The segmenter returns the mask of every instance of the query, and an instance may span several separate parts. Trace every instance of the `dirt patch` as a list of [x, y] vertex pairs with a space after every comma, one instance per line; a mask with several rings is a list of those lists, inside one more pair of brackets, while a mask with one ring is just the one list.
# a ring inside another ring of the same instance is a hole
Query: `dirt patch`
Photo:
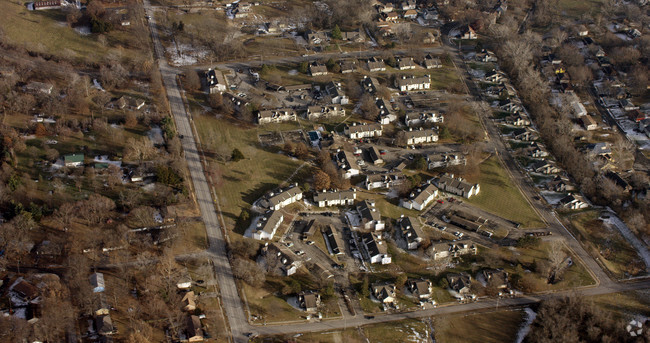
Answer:
[[279, 145], [284, 144], [284, 140], [282, 136], [283, 135], [278, 132], [266, 132], [268, 133], [263, 133], [258, 135], [258, 138], [262, 146], [266, 146]]
[[306, 140], [304, 133], [302, 130], [295, 130], [291, 131], [286, 131], [282, 132], [282, 136], [285, 141], [290, 141], [296, 143], [303, 142], [303, 144]]

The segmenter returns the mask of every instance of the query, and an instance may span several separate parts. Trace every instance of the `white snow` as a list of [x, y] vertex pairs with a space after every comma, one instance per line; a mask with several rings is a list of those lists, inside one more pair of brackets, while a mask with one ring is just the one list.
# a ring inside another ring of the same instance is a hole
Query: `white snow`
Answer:
[[98, 79], [93, 79], [93, 87], [101, 91], [105, 91], [101, 85], [97, 80]]
[[526, 315], [526, 320], [522, 325], [522, 326], [517, 334], [517, 339], [516, 337], [515, 343], [522, 343], [524, 339], [529, 332], [530, 330], [530, 326], [533, 322], [535, 319], [537, 315], [533, 310], [529, 308], [525, 308], [524, 310]]
[[82, 35], [90, 35], [91, 33], [91, 31], [90, 27], [86, 26], [79, 26], [74, 28], [74, 30], [78, 33]]
[[182, 66], [195, 64], [208, 55], [209, 51], [205, 49], [198, 49], [188, 44], [178, 44], [174, 43], [174, 45], [166, 49], [170, 55], [171, 59], [171, 64], [178, 66]]

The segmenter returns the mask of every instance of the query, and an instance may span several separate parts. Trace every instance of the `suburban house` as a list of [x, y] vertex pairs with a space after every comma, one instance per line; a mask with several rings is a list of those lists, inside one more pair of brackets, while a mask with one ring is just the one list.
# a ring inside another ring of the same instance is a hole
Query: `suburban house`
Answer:
[[113, 325], [111, 317], [107, 314], [108, 315], [102, 315], [94, 317], [94, 324], [96, 332], [101, 336], [109, 336], [115, 334], [116, 332], [115, 326]]
[[309, 64], [309, 71], [312, 76], [316, 76], [327, 75], [328, 73], [327, 67], [323, 64], [321, 64], [317, 62], [313, 62]]
[[364, 32], [359, 29], [357, 29], [353, 31], [341, 32], [342, 40], [360, 43], [365, 41], [365, 37]]
[[450, 193], [467, 198], [470, 198], [471, 196], [476, 195], [480, 192], [480, 188], [479, 184], [471, 184], [467, 182], [461, 178], [454, 178], [453, 174], [451, 175], [445, 174], [434, 180], [434, 184], [441, 190]]
[[423, 65], [425, 69], [430, 69], [441, 68], [442, 64], [439, 58], [434, 57], [430, 54], [427, 54], [424, 59], [423, 61]]
[[100, 293], [105, 291], [105, 284], [104, 277], [103, 273], [96, 272], [92, 274], [91, 274], [89, 278], [89, 280], [93, 290], [93, 293]]
[[372, 233], [361, 233], [359, 237], [366, 250], [368, 254], [367, 259], [370, 263], [375, 264], [379, 263], [383, 265], [390, 264], [392, 261], [391, 256], [387, 252], [387, 247], [386, 243], [381, 240], [376, 234]]
[[525, 141], [533, 141], [537, 139], [537, 135], [531, 130], [527, 128], [515, 128], [511, 133], [511, 135], [512, 139], [516, 140]]
[[397, 119], [397, 116], [393, 112], [390, 107], [383, 98], [376, 98], [375, 104], [378, 109], [378, 119], [380, 124], [385, 125], [389, 124]]
[[198, 316], [192, 315], [187, 317], [186, 332], [186, 341], [191, 343], [192, 342], [203, 342], [204, 338], [204, 335], [201, 322]]
[[415, 69], [415, 63], [411, 57], [403, 57], [405, 58], [398, 57], [396, 60], [397, 69], [400, 70], [408, 70]]
[[482, 269], [481, 273], [484, 279], [488, 285], [496, 287], [498, 289], [503, 289], [508, 288], [508, 273], [502, 269]]
[[574, 210], [587, 208], [589, 206], [583, 199], [582, 201], [582, 197], [577, 195], [570, 194], [560, 200], [559, 204], [561, 207]]
[[529, 146], [531, 147], [526, 148], [526, 150], [528, 154], [528, 156], [535, 158], [543, 158], [548, 156], [549, 154], [542, 145], [536, 142], [534, 142], [534, 143]]
[[569, 180], [562, 177], [558, 175], [554, 177], [551, 181], [549, 181], [545, 184], [545, 188], [548, 190], [558, 192], [564, 192], [573, 190], [574, 188], [569, 182]]
[[357, 159], [353, 154], [345, 150], [341, 150], [336, 153], [335, 157], [338, 167], [344, 171], [344, 178], [348, 179], [355, 175], [359, 175], [360, 173], [359, 161]]
[[578, 101], [575, 101], [570, 104], [571, 108], [571, 112], [574, 116], [576, 118], [580, 118], [588, 115], [588, 113], [585, 107], [582, 103]]
[[205, 75], [206, 79], [206, 84], [208, 89], [208, 93], [212, 94], [217, 93], [225, 92], [227, 89], [227, 84], [224, 76], [222, 72], [211, 68], [209, 68]]
[[67, 167], [76, 167], [83, 166], [84, 162], [84, 154], [69, 154], [64, 156], [64, 166]]
[[415, 298], [420, 300], [429, 299], [432, 297], [433, 290], [433, 286], [431, 280], [421, 279], [407, 279], [407, 286], [409, 290]]
[[400, 199], [400, 206], [409, 209], [413, 209], [421, 211], [432, 201], [437, 197], [438, 193], [438, 188], [432, 184], [427, 183], [423, 185], [418, 187], [413, 191], [409, 195], [408, 199]]
[[428, 169], [441, 168], [446, 168], [452, 166], [459, 165], [463, 165], [467, 162], [463, 155], [448, 153], [437, 153], [435, 154], [430, 154], [425, 157], [428, 163]]
[[298, 302], [300, 306], [304, 311], [309, 312], [316, 312], [321, 302], [321, 298], [319, 294], [315, 292], [311, 291], [303, 291], [298, 294]]
[[295, 110], [290, 108], [278, 108], [280, 109], [268, 110], [263, 110], [258, 112], [258, 116], [257, 120], [259, 124], [278, 123], [288, 121], [297, 121], [297, 114]]
[[384, 163], [383, 159], [381, 157], [381, 152], [373, 145], [366, 149], [369, 158], [373, 165], [379, 165]]
[[383, 173], [377, 174], [367, 175], [365, 180], [364, 185], [367, 190], [370, 190], [378, 188], [384, 188], [389, 189], [398, 185], [404, 182], [405, 178], [403, 174], [399, 173]]
[[330, 39], [328, 33], [320, 31], [311, 31], [311, 30], [306, 33], [306, 38], [307, 42], [311, 45], [319, 45], [328, 43]]
[[194, 292], [193, 291], [189, 291], [184, 294], [182, 299], [181, 302], [183, 311], [188, 312], [192, 312], [196, 310], [196, 297]]
[[561, 170], [552, 163], [547, 160], [537, 160], [530, 166], [530, 170], [534, 172], [544, 174], [546, 175], [559, 173], [560, 171]]
[[367, 62], [367, 66], [369, 71], [371, 72], [386, 71], [386, 66], [383, 60], [379, 59], [375, 57], [371, 57]]
[[253, 234], [253, 238], [257, 240], [268, 240], [272, 239], [276, 232], [276, 231], [281, 224], [284, 218], [282, 212], [275, 210], [269, 210], [261, 217], [259, 219], [256, 225], [255, 230]]
[[464, 25], [459, 31], [459, 38], [461, 39], [470, 40], [474, 40], [478, 38], [478, 37], [474, 29], [469, 25]]
[[508, 100], [501, 101], [499, 104], [499, 109], [506, 112], [512, 113], [516, 113], [523, 112], [524, 109], [520, 102], [507, 99]]
[[356, 191], [353, 187], [352, 189], [344, 191], [325, 191], [317, 192], [314, 196], [314, 201], [318, 207], [339, 206], [353, 205], [356, 198]]
[[32, 11], [37, 10], [57, 9], [62, 7], [61, 0], [43, 0], [45, 1], [41, 1], [29, 2], [25, 4], [28, 10]]
[[338, 233], [337, 233], [332, 225], [328, 225], [321, 228], [321, 231], [325, 240], [326, 245], [330, 254], [335, 255], [344, 254], [345, 246]]
[[345, 61], [340, 61], [339, 64], [341, 73], [344, 74], [351, 73], [355, 71], [356, 67], [356, 63], [355, 61], [347, 60]]
[[330, 81], [325, 87], [326, 92], [331, 98], [331, 103], [336, 104], [345, 105], [349, 103], [349, 99], [342, 90], [340, 82], [336, 82]]
[[514, 126], [529, 126], [531, 123], [528, 117], [520, 113], [516, 113], [516, 114], [506, 117], [504, 121], [505, 121], [506, 124]]
[[[295, 274], [301, 265], [301, 261], [295, 259], [295, 256], [285, 245], [273, 243], [266, 243], [262, 250], [263, 255], [265, 256], [267, 265], [279, 265], [279, 269], [281, 269], [284, 273], [284, 275], [289, 276]], [[280, 264], [276, 264], [271, 261], [271, 259], [276, 259]]]
[[483, 62], [491, 62], [495, 63], [498, 62], [498, 58], [497, 58], [495, 53], [489, 50], [485, 49], [483, 49], [480, 53], [476, 54], [476, 60]]
[[424, 129], [420, 128], [419, 130], [413, 130], [410, 127], [409, 130], [404, 132], [406, 144], [409, 145], [421, 144], [434, 143], [438, 141], [438, 134], [437, 130], [433, 129]]
[[417, 5], [415, 0], [406, 0], [401, 3], [401, 7], [402, 11], [415, 10]]
[[361, 85], [365, 93], [374, 94], [377, 90], [380, 84], [379, 83], [377, 79], [373, 77], [364, 76], [361, 82]]
[[416, 10], [412, 9], [411, 9], [404, 11], [403, 17], [406, 19], [413, 19], [417, 18], [418, 14]]
[[486, 73], [485, 76], [485, 80], [486, 82], [495, 83], [501, 83], [507, 80], [506, 74], [501, 71], [494, 69], [491, 71]]
[[361, 228], [368, 230], [372, 230], [379, 231], [384, 230], [385, 224], [381, 219], [381, 213], [377, 210], [375, 206], [375, 202], [371, 200], [363, 200], [357, 204], [356, 209], [360, 219]]
[[373, 283], [371, 286], [372, 295], [378, 300], [383, 303], [393, 303], [396, 298], [396, 288], [393, 283], [383, 282]]
[[596, 143], [589, 144], [585, 146], [584, 151], [591, 157], [601, 157], [607, 160], [610, 160], [612, 152], [610, 144], [606, 142], [600, 142]]
[[394, 11], [395, 7], [394, 9], [393, 3], [389, 2], [383, 3], [380, 2], [380, 4], [376, 6], [378, 12], [382, 13], [386, 13]]
[[424, 239], [424, 236], [421, 225], [418, 219], [414, 217], [409, 216], [405, 217], [401, 217], [398, 222], [398, 223], [402, 236], [406, 241], [406, 246], [408, 250], [414, 250], [418, 248], [420, 244]]
[[593, 117], [589, 115], [584, 115], [586, 116], [582, 116], [579, 120], [583, 128], [588, 131], [596, 130], [598, 127], [597, 123], [593, 118]]
[[262, 207], [274, 210], [278, 210], [294, 202], [301, 200], [303, 195], [302, 191], [299, 186], [295, 183], [291, 185], [283, 188], [279, 188], [272, 191], [264, 195], [260, 201], [260, 204]]
[[123, 109], [127, 108], [133, 110], [140, 110], [145, 105], [145, 101], [141, 99], [128, 96], [121, 96], [109, 104], [109, 108], [114, 108]]
[[451, 273], [446, 275], [446, 278], [451, 289], [457, 292], [462, 295], [470, 293], [471, 281], [471, 276], [466, 273]]
[[378, 137], [382, 135], [382, 125], [378, 123], [366, 124], [360, 124], [354, 123], [351, 125], [347, 124], [344, 128], [344, 133], [351, 139], [360, 139], [365, 138]]
[[429, 112], [410, 112], [406, 113], [404, 121], [406, 126], [410, 127], [422, 125], [426, 123], [440, 123], [444, 122], [444, 117], [441, 113]]
[[306, 116], [309, 120], [313, 121], [321, 119], [325, 119], [333, 117], [345, 115], [345, 110], [339, 105], [314, 105], [307, 108]]
[[429, 89], [431, 83], [430, 79], [430, 75], [425, 75], [419, 76], [411, 75], [409, 76], [403, 75], [400, 77], [396, 77], [395, 82], [395, 87], [401, 91], [405, 91], [420, 90]]
[[383, 17], [386, 22], [390, 22], [397, 23], [399, 22], [399, 15], [395, 12], [387, 12], [389, 13], [384, 13]]

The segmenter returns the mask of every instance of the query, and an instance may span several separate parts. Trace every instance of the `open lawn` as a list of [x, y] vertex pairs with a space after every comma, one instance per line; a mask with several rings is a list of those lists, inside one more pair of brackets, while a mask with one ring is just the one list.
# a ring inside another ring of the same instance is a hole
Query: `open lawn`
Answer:
[[478, 206], [483, 209], [507, 219], [520, 223], [526, 228], [543, 227], [543, 223], [514, 184], [513, 184], [505, 170], [499, 162], [496, 157], [493, 156], [480, 165], [480, 176], [478, 182], [481, 189], [479, 194], [467, 200], [468, 202]]
[[368, 342], [382, 342], [386, 343], [391, 342], [419, 342], [428, 341], [428, 338], [430, 330], [427, 324], [420, 320], [411, 319], [407, 320], [365, 326], [361, 328]]
[[650, 291], [646, 290], [640, 290], [638, 291], [633, 291], [596, 296], [588, 298], [586, 298], [594, 302], [594, 304], [606, 310], [614, 312], [615, 315], [625, 318], [636, 317], [642, 316], [646, 317], [650, 316]]
[[264, 289], [256, 288], [244, 283], [242, 283], [250, 311], [251, 315], [261, 318], [258, 322], [270, 322], [293, 321], [306, 317], [306, 313], [298, 310], [291, 306], [286, 300], [271, 293]]
[[603, 1], [601, 0], [585, 0], [581, 1], [567, 0], [560, 0], [559, 3], [559, 8], [561, 13], [569, 17], [579, 19], [582, 15], [586, 13], [599, 12]]
[[634, 276], [642, 273], [644, 269], [643, 264], [637, 252], [621, 235], [618, 231], [605, 225], [598, 218], [598, 211], [589, 211], [571, 216], [571, 225], [572, 231], [582, 238], [581, 242], [588, 242], [590, 253], [596, 256], [607, 268], [615, 277], [622, 278], [628, 276]]
[[467, 314], [433, 317], [434, 327], [434, 334], [436, 342], [445, 343], [452, 343], [456, 342], [469, 343], [473, 342], [480, 343], [492, 343], [513, 342], [523, 320], [524, 311], [518, 310], [504, 310], [506, 311], [480, 313], [474, 314]]

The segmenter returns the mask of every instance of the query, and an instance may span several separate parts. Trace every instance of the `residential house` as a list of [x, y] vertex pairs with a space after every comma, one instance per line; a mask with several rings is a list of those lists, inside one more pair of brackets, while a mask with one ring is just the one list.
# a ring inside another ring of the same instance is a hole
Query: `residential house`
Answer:
[[401, 3], [401, 9], [402, 11], [415, 10], [417, 5], [415, 0], [406, 0]]
[[528, 168], [534, 172], [548, 175], [551, 174], [556, 174], [560, 172], [560, 169], [558, 168], [552, 163], [546, 160], [537, 160]]
[[573, 117], [578, 118], [589, 115], [585, 107], [581, 102], [577, 101], [573, 101], [570, 105], [571, 107], [571, 113], [575, 116]]
[[438, 188], [432, 184], [426, 183], [412, 191], [407, 199], [400, 199], [400, 206], [409, 209], [414, 209], [420, 211], [426, 208], [427, 205], [437, 197], [438, 193]]
[[320, 295], [316, 292], [312, 291], [303, 291], [298, 294], [298, 302], [300, 306], [304, 311], [309, 312], [316, 312], [321, 303], [321, 299]]
[[93, 293], [100, 293], [105, 291], [105, 284], [104, 277], [103, 273], [96, 272], [92, 274], [91, 274], [89, 278], [89, 280], [93, 290]]
[[431, 82], [430, 75], [425, 75], [419, 76], [411, 75], [409, 76], [403, 75], [400, 77], [395, 77], [395, 87], [401, 91], [405, 91], [420, 90], [430, 89]]
[[439, 14], [435, 7], [430, 7], [432, 8], [427, 8], [422, 11], [421, 14], [422, 18], [426, 20], [436, 21], [439, 18]]
[[378, 209], [376, 209], [374, 200], [363, 200], [357, 204], [356, 209], [361, 221], [361, 228], [368, 230], [372, 230], [379, 231], [384, 230], [385, 224], [381, 219], [381, 214]]
[[634, 122], [638, 123], [648, 118], [648, 116], [643, 112], [638, 109], [637, 109], [630, 111], [627, 113], [628, 119]]
[[339, 64], [341, 73], [344, 74], [351, 73], [355, 71], [356, 67], [356, 63], [355, 61], [347, 60], [345, 61], [340, 61]]
[[311, 30], [306, 33], [306, 38], [307, 42], [311, 45], [321, 45], [326, 44], [328, 43], [330, 39], [328, 33], [320, 31], [311, 31]]
[[382, 128], [381, 124], [377, 123], [369, 124], [360, 124], [354, 123], [351, 125], [347, 124], [344, 128], [344, 133], [351, 139], [358, 139], [367, 138], [378, 137], [382, 135]]
[[37, 10], [57, 9], [62, 7], [61, 0], [43, 0], [45, 1], [40, 1], [30, 2], [25, 4], [28, 10], [32, 11]]
[[[265, 256], [267, 265], [279, 266], [279, 268], [286, 276], [290, 276], [296, 273], [301, 264], [300, 260], [295, 260], [295, 256], [285, 245], [281, 244], [272, 243], [268, 243], [263, 247], [262, 252], [263, 256]], [[274, 262], [273, 259], [277, 259], [278, 264]], [[307, 229], [311, 230], [312, 226]]]
[[533, 158], [544, 158], [548, 156], [549, 156], [549, 154], [541, 144], [535, 142], [535, 143], [531, 144], [530, 147], [526, 148], [528, 155], [529, 156]]
[[499, 102], [499, 109], [506, 112], [513, 113], [519, 113], [524, 111], [524, 109], [521, 103], [519, 102], [508, 99], [503, 101]]
[[570, 194], [560, 200], [559, 204], [561, 207], [574, 210], [587, 208], [589, 206], [580, 196], [572, 194]]
[[67, 167], [78, 167], [83, 166], [84, 162], [84, 154], [77, 154], [76, 153], [72, 154], [64, 155], [64, 166]]
[[438, 178], [434, 179], [434, 183], [440, 190], [460, 196], [467, 198], [476, 195], [480, 192], [480, 184], [472, 184], [467, 182], [461, 178], [454, 178], [453, 174], [444, 174]]
[[383, 265], [390, 264], [392, 260], [391, 256], [387, 252], [387, 247], [386, 243], [381, 240], [377, 234], [371, 233], [361, 233], [359, 237], [365, 249], [368, 254], [367, 259], [370, 263], [375, 264], [379, 263]]
[[345, 110], [341, 106], [337, 105], [316, 105], [307, 107], [306, 117], [311, 121], [330, 118], [345, 115]]
[[412, 57], [398, 57], [396, 62], [397, 64], [397, 69], [400, 70], [408, 70], [415, 69], [415, 63]]
[[287, 187], [279, 188], [274, 190], [268, 193], [261, 199], [260, 204], [262, 207], [274, 210], [278, 210], [289, 205], [290, 204], [295, 202], [301, 200], [303, 195], [301, 190], [296, 183], [295, 183]]
[[361, 82], [361, 85], [365, 93], [374, 94], [377, 90], [380, 84], [379, 83], [376, 78], [372, 77], [364, 76]]
[[375, 98], [375, 104], [378, 109], [378, 120], [380, 124], [385, 125], [389, 124], [397, 119], [397, 116], [393, 112], [391, 108], [383, 98]]
[[483, 62], [490, 63], [494, 63], [498, 62], [498, 59], [495, 53], [489, 50], [485, 49], [483, 49], [480, 53], [476, 54], [476, 60]]
[[434, 143], [438, 141], [438, 134], [437, 130], [433, 129], [424, 129], [420, 128], [419, 130], [413, 130], [410, 127], [409, 130], [404, 132], [406, 144], [409, 145], [423, 144]]
[[410, 112], [405, 115], [404, 123], [409, 127], [412, 127], [422, 125], [426, 123], [427, 124], [440, 123], [444, 122], [444, 117], [441, 113], [431, 112]]
[[531, 125], [531, 123], [527, 115], [522, 115], [520, 112], [513, 115], [509, 116], [505, 118], [505, 123], [509, 125], [518, 126], [527, 126]]
[[605, 177], [611, 180], [617, 186], [621, 188], [625, 191], [628, 191], [632, 189], [628, 182], [623, 179], [618, 173], [611, 171], [609, 171], [605, 173]]
[[469, 25], [465, 25], [460, 28], [458, 37], [461, 39], [470, 40], [474, 40], [478, 38], [478, 36], [474, 29]]
[[588, 156], [593, 157], [601, 157], [607, 160], [611, 158], [612, 151], [609, 143], [603, 142], [595, 143], [586, 145], [584, 149]]
[[501, 71], [494, 69], [491, 71], [486, 73], [485, 77], [484, 77], [486, 82], [495, 83], [502, 83], [506, 81], [507, 81], [507, 76]]
[[316, 76], [327, 75], [328, 73], [327, 67], [325, 65], [318, 62], [313, 62], [309, 64], [309, 69], [310, 73], [312, 76]]
[[48, 83], [36, 82], [30, 82], [24, 87], [25, 91], [32, 93], [38, 93], [51, 94], [53, 89], [53, 85]]
[[384, 13], [383, 17], [386, 22], [390, 22], [395, 23], [399, 22], [399, 15], [396, 13], [394, 12]]
[[379, 3], [381, 4], [377, 6], [377, 10], [381, 13], [386, 13], [393, 12], [395, 8], [394, 7], [392, 2], [386, 2], [384, 3]]
[[94, 320], [94, 324], [95, 330], [100, 336], [109, 336], [118, 332], [112, 322], [110, 315], [106, 315], [96, 316]]
[[321, 231], [325, 240], [326, 245], [330, 254], [335, 255], [345, 254], [344, 253], [345, 246], [338, 233], [337, 233], [332, 225], [328, 225], [321, 228]]
[[281, 224], [284, 218], [282, 213], [277, 210], [269, 210], [259, 219], [256, 225], [255, 230], [253, 234], [253, 238], [259, 240], [269, 240], [273, 238], [277, 230]]
[[208, 93], [212, 94], [217, 93], [225, 92], [228, 88], [225, 77], [221, 71], [216, 70], [209, 68], [205, 75], [206, 79], [206, 84], [208, 89]]
[[383, 60], [379, 59], [375, 57], [371, 57], [367, 62], [367, 66], [369, 71], [371, 72], [386, 71], [386, 66]]
[[412, 9], [411, 9], [404, 12], [403, 17], [406, 19], [413, 19], [417, 18], [418, 14], [416, 10]]
[[326, 92], [331, 98], [331, 103], [336, 104], [345, 105], [349, 103], [349, 99], [342, 90], [340, 82], [336, 82], [330, 81], [325, 87]]
[[381, 159], [381, 154], [379, 150], [373, 145], [366, 149], [369, 158], [371, 162], [375, 165], [379, 165], [383, 163], [384, 162], [382, 158]]
[[10, 284], [9, 290], [26, 302], [30, 302], [36, 299], [39, 295], [39, 291], [37, 287], [26, 281], [20, 276], [11, 286]]
[[424, 59], [423, 61], [423, 65], [425, 69], [434, 69], [441, 68], [442, 66], [440, 59], [435, 57], [430, 54], [427, 54]]
[[619, 100], [620, 107], [624, 110], [627, 111], [639, 110], [639, 106], [634, 105], [630, 99], [621, 99], [623, 100]]
[[588, 131], [596, 130], [598, 127], [597, 123], [593, 118], [593, 117], [589, 115], [585, 115], [580, 118], [580, 122], [584, 129]]
[[403, 174], [399, 173], [383, 173], [381, 174], [377, 174], [367, 175], [365, 180], [364, 185], [367, 190], [370, 190], [378, 188], [384, 188], [389, 189], [394, 187], [404, 182], [405, 178]]
[[409, 290], [417, 300], [424, 300], [431, 299], [433, 291], [433, 286], [431, 280], [421, 279], [407, 279], [407, 286]]
[[498, 289], [504, 289], [508, 288], [508, 273], [502, 269], [483, 269], [481, 272], [482, 275], [487, 284], [490, 286], [496, 287]]
[[574, 189], [574, 188], [569, 182], [569, 180], [562, 177], [558, 175], [558, 176], [554, 177], [551, 181], [549, 181], [545, 184], [545, 188], [550, 191], [560, 192], [564, 192], [569, 191]]
[[466, 273], [451, 273], [446, 275], [446, 278], [451, 289], [457, 292], [461, 295], [465, 295], [470, 293], [471, 289], [470, 290], [471, 284], [471, 276]]
[[464, 156], [459, 154], [445, 153], [437, 153], [433, 154], [430, 154], [425, 157], [428, 163], [428, 169], [442, 168], [446, 168], [452, 166], [459, 165], [463, 165], [467, 162]]
[[348, 151], [344, 150], [340, 150], [336, 153], [335, 157], [338, 167], [344, 171], [344, 176], [347, 180], [353, 176], [360, 174], [360, 162], [353, 154]]
[[341, 32], [342, 38], [342, 40], [347, 41], [360, 43], [365, 41], [365, 36], [362, 30], [358, 29], [352, 31], [345, 32]]
[[517, 128], [511, 132], [511, 135], [512, 139], [522, 141], [533, 141], [537, 139], [537, 135], [531, 130], [527, 128]]
[[271, 123], [278, 123], [288, 121], [297, 121], [297, 114], [295, 110], [290, 108], [278, 108], [280, 109], [268, 110], [262, 110], [258, 112], [257, 122], [261, 125]]
[[403, 216], [399, 219], [398, 223], [402, 237], [406, 240], [406, 246], [408, 250], [416, 250], [420, 245], [424, 239], [424, 236], [421, 225], [418, 219], [414, 217], [408, 216]]
[[396, 288], [393, 283], [385, 282], [379, 282], [377, 283], [372, 283], [371, 288], [372, 294], [376, 299], [385, 304], [392, 304], [396, 298]]
[[183, 311], [188, 312], [192, 312], [196, 310], [196, 297], [194, 292], [193, 291], [189, 291], [184, 294], [182, 300], [181, 299], [182, 307]]
[[356, 191], [353, 187], [352, 189], [343, 191], [323, 191], [317, 192], [314, 196], [314, 201], [318, 207], [341, 206], [353, 205], [356, 198]]
[[187, 337], [186, 335], [187, 342], [204, 342], [204, 333], [202, 329], [202, 325], [199, 317], [195, 315], [190, 315], [192, 316], [188, 316], [187, 321], [186, 327]]

